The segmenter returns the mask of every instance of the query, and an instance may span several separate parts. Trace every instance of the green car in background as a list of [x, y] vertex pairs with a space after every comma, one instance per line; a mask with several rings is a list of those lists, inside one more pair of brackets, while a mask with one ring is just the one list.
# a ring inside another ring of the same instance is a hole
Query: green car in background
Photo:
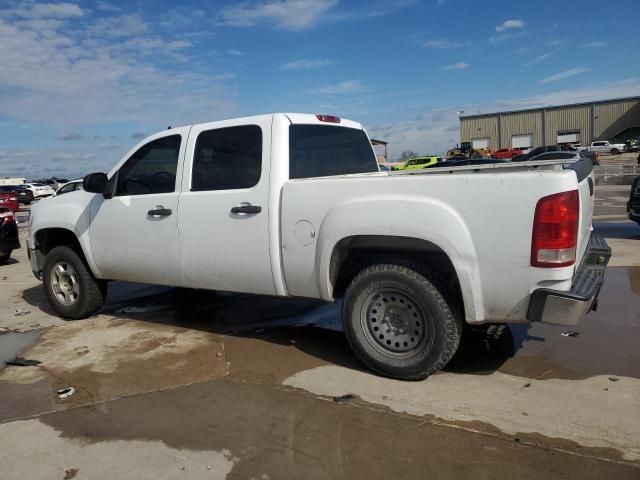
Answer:
[[427, 168], [432, 166], [442, 161], [442, 158], [437, 156], [422, 156], [420, 157], [415, 157], [408, 160], [402, 165], [397, 167], [393, 167], [393, 170], [411, 170]]

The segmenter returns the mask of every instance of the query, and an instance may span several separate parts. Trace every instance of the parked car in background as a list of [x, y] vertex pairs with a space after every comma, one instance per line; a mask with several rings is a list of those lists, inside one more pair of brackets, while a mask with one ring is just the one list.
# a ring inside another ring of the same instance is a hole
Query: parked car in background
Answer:
[[0, 206], [0, 265], [5, 263], [9, 260], [12, 251], [20, 248], [20, 244], [18, 234], [18, 230], [14, 213], [9, 208]]
[[630, 152], [636, 152], [640, 151], [640, 139], [630, 139], [632, 140], [627, 140], [625, 143], [625, 151]]
[[83, 185], [82, 187], [83, 179], [77, 179], [79, 180], [74, 180], [64, 184], [55, 192], [56, 196], [63, 194], [72, 192], [74, 191], [83, 190]]
[[524, 153], [523, 149], [517, 148], [508, 148], [504, 149], [500, 149], [495, 151], [492, 155], [493, 158], [500, 159], [509, 159], [517, 155], [520, 155]]
[[379, 168], [381, 172], [386, 172], [391, 171], [391, 168], [385, 165], [379, 165]]
[[408, 160], [402, 165], [394, 168], [394, 170], [411, 170], [427, 168], [437, 164], [437, 163], [442, 161], [442, 158], [437, 156], [422, 156], [420, 157], [415, 157]]
[[21, 204], [28, 205], [33, 201], [34, 197], [32, 192], [27, 188], [23, 185], [0, 185], [0, 192], [14, 192], [17, 194], [19, 203]]
[[580, 151], [584, 151], [604, 153], [609, 153], [613, 155], [616, 155], [626, 150], [626, 145], [623, 143], [612, 143], [608, 141], [596, 141], [591, 143], [591, 145], [587, 147], [578, 147], [577, 150]]
[[515, 162], [529, 161], [545, 153], [564, 152], [581, 152], [586, 157], [591, 159], [593, 165], [595, 166], [599, 165], [599, 153], [576, 149], [568, 144], [562, 145], [550, 145], [537, 147], [532, 149], [528, 152], [521, 155], [514, 156], [511, 160]]
[[4, 207], [9, 209], [14, 212], [19, 210], [19, 204], [18, 195], [14, 188], [10, 188], [4, 191], [4, 187], [0, 189], [0, 207]]
[[587, 158], [591, 160], [594, 166], [599, 165], [597, 158], [597, 152], [566, 151], [553, 151], [551, 152], [546, 152], [529, 159], [531, 161], [556, 160], [572, 160], [579, 161], [580, 159]]
[[635, 222], [640, 226], [640, 176], [636, 176], [634, 180], [631, 187], [629, 200], [627, 204], [627, 208], [629, 219]]
[[502, 159], [482, 158], [462, 158], [458, 159], [454, 159], [445, 161], [433, 166], [432, 168], [440, 168], [455, 167], [466, 166], [481, 165], [501, 163], [509, 163], [509, 160]]
[[35, 199], [51, 196], [56, 192], [51, 186], [40, 183], [29, 183], [25, 184], [27, 188], [31, 190], [33, 194]]

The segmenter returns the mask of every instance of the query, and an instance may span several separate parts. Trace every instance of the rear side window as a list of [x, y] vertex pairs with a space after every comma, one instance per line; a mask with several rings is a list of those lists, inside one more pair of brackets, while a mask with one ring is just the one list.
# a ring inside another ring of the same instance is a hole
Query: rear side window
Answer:
[[240, 189], [250, 188], [256, 185], [260, 179], [262, 162], [262, 131], [258, 125], [248, 125], [210, 130], [200, 133], [196, 142], [193, 164], [191, 191], [198, 191]]
[[290, 178], [306, 178], [358, 173], [377, 172], [379, 168], [370, 142], [363, 130], [325, 125], [290, 125]]

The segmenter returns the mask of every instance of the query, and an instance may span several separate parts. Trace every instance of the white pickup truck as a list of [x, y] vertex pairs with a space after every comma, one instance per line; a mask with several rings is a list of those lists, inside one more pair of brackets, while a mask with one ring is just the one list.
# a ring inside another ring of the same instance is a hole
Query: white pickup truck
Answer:
[[609, 153], [613, 155], [616, 155], [625, 151], [626, 147], [625, 143], [619, 144], [615, 143], [611, 143], [608, 141], [593, 141], [590, 146], [584, 147], [577, 147], [576, 150], [579, 151], [583, 151], [603, 153]]
[[108, 174], [94, 173], [84, 178], [84, 189], [53, 198], [32, 208], [28, 245], [32, 270], [43, 282], [50, 304], [64, 318], [79, 319], [96, 313], [104, 303], [109, 279], [173, 286], [281, 296], [312, 297], [332, 302], [343, 298], [342, 315], [345, 334], [358, 357], [374, 371], [396, 378], [421, 379], [445, 365], [457, 349], [464, 324], [542, 321], [573, 326], [595, 306], [610, 253], [606, 243], [591, 232], [594, 190], [591, 162], [543, 161], [442, 168], [393, 173], [380, 172], [368, 136], [360, 124], [333, 116], [279, 113], [175, 128], [150, 136], [127, 153]]

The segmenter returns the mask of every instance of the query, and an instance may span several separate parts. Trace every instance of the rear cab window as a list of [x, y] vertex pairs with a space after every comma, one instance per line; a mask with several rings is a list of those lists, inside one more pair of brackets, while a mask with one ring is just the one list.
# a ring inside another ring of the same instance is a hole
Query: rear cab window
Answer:
[[362, 173], [379, 172], [378, 164], [371, 144], [364, 130], [340, 126], [296, 124], [289, 127], [290, 167], [290, 179], [296, 179]]

